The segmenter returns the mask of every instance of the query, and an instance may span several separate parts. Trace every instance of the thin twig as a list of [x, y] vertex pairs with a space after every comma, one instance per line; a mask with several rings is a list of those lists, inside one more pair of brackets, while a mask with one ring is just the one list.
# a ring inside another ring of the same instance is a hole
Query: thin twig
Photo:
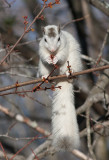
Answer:
[[[91, 57], [87, 56], [82, 54], [81, 57], [82, 59], [87, 60], [93, 63], [93, 64], [96, 63], [96, 60]], [[109, 64], [109, 60], [108, 62], [106, 59], [101, 58], [101, 61], [105, 64]]]
[[62, 30], [63, 29], [68, 25], [74, 22], [77, 22], [85, 19], [89, 17], [89, 14], [85, 16], [77, 19], [75, 19], [71, 21], [70, 21], [62, 26]]
[[32, 148], [31, 150], [34, 155], [36, 160], [40, 160], [39, 159], [34, 152]]
[[16, 114], [10, 111], [8, 111], [10, 110], [0, 105], [0, 111], [12, 118], [14, 118], [16, 121], [27, 124], [28, 126], [34, 129], [42, 134], [46, 136], [49, 136], [50, 134], [50, 133], [39, 126], [36, 121], [33, 121], [27, 117], [24, 117], [24, 116], [20, 114]]
[[[25, 140], [23, 141], [27, 140], [31, 140], [36, 137], [24, 137], [20, 138], [12, 137], [6, 134], [2, 135], [0, 135], [0, 138], [5, 138], [6, 140], [6, 138], [11, 140], [14, 141], [20, 141]], [[39, 135], [37, 139], [44, 139], [46, 137], [43, 137], [45, 136], [39, 137]]]
[[[47, 5], [45, 0], [44, 0], [43, 7], [41, 10], [36, 16], [30, 24], [24, 31], [20, 37], [10, 50], [8, 52], [6, 56], [1, 60], [0, 65], [5, 61], [8, 56], [12, 53], [15, 48], [23, 38], [27, 32], [28, 33], [31, 29], [31, 27], [40, 16], [45, 9], [46, 8], [50, 7], [50, 4], [51, 4], [51, 6], [51, 7], [56, 4], [57, 4], [56, 1], [53, 3], [51, 3], [53, 4], [49, 3]], [[58, 4], [59, 4], [59, 3], [58, 2]]]
[[11, 6], [11, 4], [6, 0], [3, 1], [8, 5], [9, 9]]
[[[16, 160], [26, 160], [26, 158], [24, 156], [18, 155], [13, 159]], [[0, 151], [0, 159], [3, 160], [7, 160], [3, 158], [5, 158], [5, 157], [2, 151]], [[9, 154], [8, 152], [7, 156], [9, 160], [13, 155], [14, 154]]]
[[2, 150], [4, 154], [4, 156], [6, 159], [7, 160], [8, 160], [8, 158], [5, 151], [3, 146], [1, 142], [0, 141], [0, 145]]
[[12, 76], [17, 76], [31, 79], [35, 79], [35, 77], [29, 76], [27, 76], [27, 74], [14, 73], [13, 73], [9, 71], [4, 71], [6, 72], [0, 72], [0, 75], [5, 75], [6, 74]]
[[86, 121], [87, 131], [87, 145], [90, 153], [93, 158], [93, 160], [96, 160], [96, 158], [93, 151], [91, 143], [91, 136], [90, 123], [90, 107], [88, 107], [86, 111], [86, 115], [87, 117]]
[[42, 9], [39, 13], [34, 19], [31, 23], [27, 28], [28, 29], [24, 30], [24, 32], [21, 36], [13, 46], [4, 58], [1, 60], [0, 65], [1, 65], [12, 52], [15, 48], [25, 35], [29, 29], [30, 29], [33, 24], [38, 18], [42, 13], [46, 7], [46, 5], [44, 4]]
[[17, 155], [23, 150], [26, 148], [28, 147], [26, 146], [29, 146], [32, 142], [38, 138], [38, 136], [35, 137], [31, 140], [24, 146], [13, 155], [10, 160], [11, 160], [15, 159], [13, 158], [17, 156], [15, 155]]
[[102, 46], [100, 50], [100, 52], [98, 56], [98, 58], [96, 62], [95, 67], [98, 65], [101, 60], [103, 54], [103, 50], [107, 41], [107, 40], [109, 33], [109, 26], [108, 28], [104, 38]]

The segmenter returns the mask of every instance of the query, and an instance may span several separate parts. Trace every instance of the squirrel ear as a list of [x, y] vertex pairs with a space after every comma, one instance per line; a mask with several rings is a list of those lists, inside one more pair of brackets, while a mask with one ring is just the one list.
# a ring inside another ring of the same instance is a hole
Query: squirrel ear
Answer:
[[59, 23], [58, 28], [58, 33], [60, 33], [61, 29], [61, 25]]
[[44, 35], [45, 33], [45, 29], [42, 25], [41, 29], [43, 33]]

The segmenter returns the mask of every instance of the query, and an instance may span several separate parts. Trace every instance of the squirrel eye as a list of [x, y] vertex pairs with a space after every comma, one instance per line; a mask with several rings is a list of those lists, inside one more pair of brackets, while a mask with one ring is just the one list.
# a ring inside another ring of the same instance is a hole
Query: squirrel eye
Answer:
[[59, 36], [58, 41], [60, 41], [60, 37]]
[[45, 40], [44, 38], [45, 42], [47, 42], [46, 37]]

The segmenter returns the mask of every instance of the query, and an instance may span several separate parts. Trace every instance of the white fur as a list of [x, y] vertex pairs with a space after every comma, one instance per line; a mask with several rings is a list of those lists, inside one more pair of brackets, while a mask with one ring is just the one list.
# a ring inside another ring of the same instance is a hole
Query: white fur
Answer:
[[80, 142], [79, 138], [79, 134], [77, 122], [75, 108], [74, 104], [74, 100], [72, 84], [65, 81], [61, 82], [60, 81], [57, 85], [58, 87], [58, 85], [62, 86], [62, 89], [56, 89], [56, 91], [54, 91], [53, 102], [52, 120], [52, 128], [53, 140], [53, 144], [57, 150], [61, 150], [59, 149], [66, 150], [71, 150], [79, 147]]
[[[42, 38], [39, 45], [39, 54], [40, 58], [39, 65], [39, 74], [40, 76], [49, 75], [49, 74], [52, 70], [54, 66], [53, 67], [52, 63], [59, 65], [59, 69], [53, 74], [55, 75], [62, 74], [66, 74], [68, 77], [68, 70], [67, 66], [68, 66], [67, 60], [71, 66], [71, 68], [72, 72], [76, 72], [81, 70], [82, 69], [82, 65], [80, 55], [80, 48], [78, 43], [74, 38], [72, 35], [65, 31], [58, 32], [58, 27], [54, 25], [50, 25], [45, 27], [45, 33]], [[66, 79], [66, 81], [58, 80], [56, 86], [62, 86], [62, 88], [60, 89], [56, 89], [53, 94], [52, 113], [52, 128], [53, 142], [53, 146], [58, 150], [71, 150], [79, 147], [80, 141], [77, 121], [74, 103], [73, 88], [73, 84], [68, 82]], [[49, 28], [52, 28], [50, 27], [54, 28], [56, 35], [56, 37], [49, 37], [47, 36]], [[50, 62], [51, 49], [52, 47], [54, 51], [55, 49], [55, 54], [54, 61]], [[57, 40], [60, 36], [60, 41], [58, 42]], [[47, 41], [47, 44], [44, 40], [45, 37]]]

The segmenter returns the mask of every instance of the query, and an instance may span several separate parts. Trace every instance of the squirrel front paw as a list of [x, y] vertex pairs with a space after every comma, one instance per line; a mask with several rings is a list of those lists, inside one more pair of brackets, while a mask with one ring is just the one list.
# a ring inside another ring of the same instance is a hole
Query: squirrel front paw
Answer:
[[48, 64], [52, 64], [53, 62], [50, 56], [49, 55], [46, 59], [46, 61]]
[[69, 77], [70, 77], [72, 73], [72, 69], [70, 68], [71, 69], [66, 71], [66, 76]]
[[66, 75], [68, 79], [68, 82], [72, 83], [73, 81], [73, 79], [70, 79], [70, 78], [72, 71], [68, 72], [70, 71], [66, 71]]
[[69, 77], [70, 75], [69, 71], [66, 71], [66, 76]]
[[57, 56], [50, 56], [46, 57], [45, 61], [49, 64], [55, 64], [59, 61], [58, 60]]
[[41, 80], [47, 79], [48, 75], [45, 75], [41, 77], [43, 79]]
[[53, 64], [55, 64], [59, 61], [58, 60], [57, 56], [54, 56], [53, 60]]

